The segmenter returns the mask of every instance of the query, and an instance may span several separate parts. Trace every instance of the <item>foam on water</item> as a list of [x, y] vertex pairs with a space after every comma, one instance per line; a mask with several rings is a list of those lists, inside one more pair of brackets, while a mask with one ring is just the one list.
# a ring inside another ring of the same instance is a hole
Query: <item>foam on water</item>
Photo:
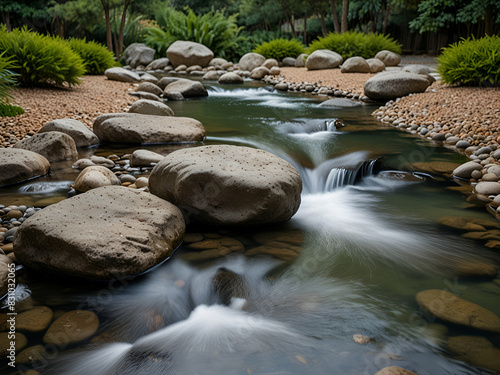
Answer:
[[64, 190], [70, 190], [73, 183], [73, 181], [62, 181], [52, 182], [48, 181], [46, 182], [35, 182], [24, 185], [20, 187], [18, 191], [25, 194], [48, 194]]

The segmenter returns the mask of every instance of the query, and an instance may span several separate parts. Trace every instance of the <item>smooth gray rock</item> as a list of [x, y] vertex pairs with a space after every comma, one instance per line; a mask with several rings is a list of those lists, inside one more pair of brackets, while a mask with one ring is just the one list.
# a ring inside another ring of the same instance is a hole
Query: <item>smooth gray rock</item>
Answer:
[[241, 84], [244, 82], [242, 77], [235, 73], [231, 72], [221, 75], [218, 81], [221, 84]]
[[187, 220], [214, 225], [260, 225], [281, 222], [290, 219], [299, 208], [302, 183], [299, 173], [289, 163], [265, 151], [251, 148], [226, 145], [215, 145], [177, 150], [168, 155], [154, 167], [149, 179], [149, 188], [151, 193], [172, 202], [180, 207], [186, 215]]
[[240, 69], [243, 70], [250, 71], [250, 72], [254, 69], [260, 66], [266, 61], [265, 57], [259, 54], [255, 53], [251, 52], [253, 53], [248, 53], [241, 57], [238, 64]]
[[141, 92], [148, 92], [153, 94], [159, 97], [163, 94], [163, 89], [160, 88], [156, 83], [148, 82], [142, 82], [136, 89], [136, 91]]
[[289, 87], [288, 83], [284, 82], [280, 83], [279, 83], [275, 85], [275, 89], [281, 91], [287, 91]]
[[385, 65], [381, 60], [373, 58], [371, 59], [366, 59], [367, 64], [370, 66], [370, 72], [373, 73], [378, 73], [382, 71], [387, 67]]
[[346, 60], [344, 62], [341, 66], [341, 72], [344, 73], [370, 73], [371, 71], [370, 65], [368, 64], [364, 58], [358, 56], [354, 56], [354, 57], [349, 58]]
[[285, 57], [282, 61], [282, 63], [284, 67], [295, 67], [296, 59], [292, 57]]
[[482, 170], [482, 165], [478, 163], [471, 161], [466, 163], [465, 163], [456, 168], [453, 172], [453, 176], [460, 178], [469, 179], [471, 178], [471, 173], [475, 170]]
[[319, 105], [319, 107], [324, 108], [348, 108], [361, 106], [363, 105], [361, 102], [345, 98], [336, 98], [334, 99], [330, 99], [323, 102]]
[[170, 143], [200, 142], [205, 138], [205, 130], [202, 124], [198, 121], [194, 119], [182, 117], [160, 116], [146, 115], [131, 113], [117, 113], [115, 114], [107, 114], [99, 116], [94, 122], [94, 132], [101, 140], [107, 142], [133, 144]]
[[162, 77], [156, 84], [162, 91], [171, 83], [175, 82], [176, 81], [185, 79], [186, 78], [172, 77]]
[[333, 51], [324, 49], [322, 50], [317, 50], [312, 53], [307, 59], [305, 63], [306, 69], [310, 70], [333, 69], [338, 67], [344, 61], [341, 55]]
[[162, 58], [154, 60], [148, 65], [147, 64], [146, 70], [159, 70], [163, 69], [169, 65], [170, 63], [169, 59], [165, 57], [166, 58]]
[[174, 113], [172, 109], [164, 103], [156, 101], [144, 99], [140, 99], [133, 103], [128, 112], [131, 113], [135, 113], [147, 115], [166, 116], [174, 116]]
[[14, 148], [0, 148], [0, 186], [17, 183], [20, 182], [47, 174], [50, 168], [50, 164], [48, 160], [40, 154], [30, 151]]
[[224, 65], [228, 64], [228, 62], [227, 60], [223, 58], [217, 57], [218, 58], [213, 58], [209, 63], [208, 65], [211, 66], [218, 68], [222, 68]]
[[66, 275], [98, 279], [109, 279], [142, 273], [166, 259], [181, 242], [185, 227], [181, 212], [174, 205], [151, 194], [119, 186], [108, 186], [95, 189], [49, 206], [27, 219], [19, 229], [14, 239], [14, 249], [17, 259], [21, 264], [45, 273]]
[[140, 75], [141, 81], [142, 82], [147, 82], [156, 84], [159, 80], [159, 79], [151, 74], [147, 73]]
[[114, 67], [106, 70], [104, 74], [109, 80], [114, 80], [124, 82], [130, 82], [134, 83], [136, 82], [140, 82], [140, 76], [136, 73], [120, 67]]
[[479, 181], [475, 187], [475, 189], [478, 194], [489, 195], [496, 195], [500, 194], [500, 183], [496, 182], [485, 181], [481, 181], [480, 183]]
[[13, 147], [35, 152], [45, 157], [49, 162], [53, 162], [71, 159], [76, 159], [78, 155], [75, 142], [72, 137], [67, 134], [57, 131], [51, 131], [49, 132], [39, 133], [29, 138], [26, 138], [17, 143]]
[[125, 61], [126, 65], [130, 65], [134, 69], [140, 65], [147, 66], [151, 63], [154, 59], [155, 50], [149, 47], [142, 43], [133, 43], [126, 48], [122, 56]]
[[172, 91], [174, 92], [170, 92], [164, 93], [164, 97], [169, 100], [172, 101], [181, 101], [186, 99], [184, 97], [180, 92], [176, 91]]
[[172, 43], [167, 50], [167, 57], [175, 68], [181, 65], [185, 65], [189, 67], [194, 65], [198, 65], [205, 68], [213, 58], [214, 56], [213, 52], [207, 47], [199, 43], [187, 41], [177, 41]]
[[470, 147], [470, 143], [468, 141], [464, 140], [461, 140], [457, 142], [456, 145], [457, 148], [462, 148], [464, 149]]
[[296, 58], [295, 63], [295, 67], [305, 67], [305, 62], [308, 56], [307, 54], [301, 54]]
[[406, 72], [384, 72], [376, 75], [367, 80], [364, 85], [364, 89], [365, 95], [374, 100], [387, 100], [394, 99], [405, 96], [411, 93], [417, 93], [424, 92], [429, 85], [429, 81], [423, 76]]
[[206, 73], [205, 73], [202, 78], [204, 80], [212, 80], [217, 81], [223, 75], [216, 71], [210, 71]]
[[179, 80], [169, 84], [164, 91], [164, 95], [174, 92], [179, 92], [184, 97], [199, 97], [208, 96], [208, 93], [204, 86], [200, 82], [196, 81], [186, 80]]
[[162, 101], [161, 98], [154, 94], [149, 92], [137, 91], [133, 91], [135, 92], [129, 92], [129, 95], [136, 97], [140, 99], [144, 99], [148, 100], [161, 102]]
[[72, 119], [57, 119], [49, 122], [44, 125], [39, 131], [39, 133], [42, 133], [54, 131], [64, 133], [70, 136], [75, 142], [76, 147], [87, 147], [97, 145], [99, 142], [99, 140], [95, 134], [83, 123], [79, 121]]
[[377, 53], [374, 58], [381, 60], [385, 65], [386, 66], [397, 66], [401, 61], [401, 56], [391, 51], [386, 50], [382, 50]]
[[114, 173], [109, 169], [103, 166], [99, 165], [85, 167], [80, 173], [75, 180], [74, 185], [75, 190], [82, 192], [86, 192], [93, 189], [105, 186], [116, 185], [120, 185], [121, 183]]
[[263, 66], [270, 70], [273, 67], [278, 67], [279, 65], [277, 60], [275, 59], [266, 59], [264, 63], [261, 65]]
[[431, 71], [428, 67], [424, 65], [415, 64], [412, 64], [404, 66], [402, 70], [408, 72], [416, 74], [430, 75]]
[[255, 80], [260, 80], [269, 74], [269, 69], [263, 66], [255, 68], [251, 71], [250, 79], [251, 78]]
[[130, 165], [133, 167], [149, 167], [153, 164], [155, 164], [162, 160], [164, 157], [163, 155], [147, 150], [135, 150], [132, 154], [130, 161]]

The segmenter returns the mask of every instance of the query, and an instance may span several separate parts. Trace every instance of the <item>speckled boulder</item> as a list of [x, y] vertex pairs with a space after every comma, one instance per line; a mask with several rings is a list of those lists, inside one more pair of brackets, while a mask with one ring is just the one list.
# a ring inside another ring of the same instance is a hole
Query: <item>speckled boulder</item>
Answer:
[[26, 266], [43, 272], [98, 279], [108, 279], [141, 273], [165, 260], [181, 242], [185, 227], [182, 215], [178, 208], [166, 201], [147, 193], [118, 186], [108, 186], [92, 190], [47, 207], [26, 220], [18, 230], [14, 239], [14, 250], [18, 261]]
[[420, 292], [416, 296], [416, 300], [423, 310], [432, 315], [444, 321], [465, 326], [472, 328], [500, 333], [500, 318], [492, 312], [478, 305], [460, 298], [454, 294], [443, 290], [432, 289]]
[[335, 52], [330, 50], [323, 49], [314, 51], [306, 60], [305, 65], [308, 70], [312, 70], [331, 69], [337, 68], [344, 61], [341, 55]]
[[146, 70], [162, 70], [170, 64], [170, 63], [169, 59], [165, 57], [166, 58], [160, 58], [152, 61], [146, 68]]
[[47, 132], [56, 131], [64, 133], [72, 137], [75, 142], [77, 148], [84, 147], [88, 147], [96, 145], [99, 143], [99, 139], [86, 125], [79, 121], [72, 119], [57, 119], [49, 122], [44, 125], [39, 131], [39, 133], [43, 133]]
[[374, 100], [387, 100], [394, 99], [405, 96], [411, 93], [417, 93], [424, 92], [430, 84], [427, 78], [421, 75], [400, 71], [402, 72], [385, 72], [375, 75], [365, 82], [364, 87], [365, 95]]
[[147, 115], [164, 116], [174, 116], [174, 113], [172, 109], [164, 103], [152, 100], [144, 99], [140, 99], [133, 103], [128, 112], [131, 113], [135, 113]]
[[371, 59], [367, 59], [366, 61], [367, 63], [370, 67], [370, 72], [373, 73], [378, 73], [382, 71], [387, 67], [385, 65], [381, 60], [373, 58]]
[[251, 71], [256, 68], [260, 66], [266, 61], [265, 57], [257, 53], [248, 53], [241, 57], [238, 64], [240, 69], [242, 70]]
[[116, 185], [121, 185], [120, 181], [113, 172], [109, 169], [103, 166], [96, 165], [87, 167], [80, 172], [74, 183], [75, 190], [82, 192], [86, 192], [93, 189], [105, 186]]
[[377, 53], [374, 58], [381, 60], [386, 66], [397, 66], [401, 61], [401, 56], [391, 51], [386, 50], [382, 50]]
[[171, 83], [165, 88], [164, 93], [167, 98], [169, 93], [178, 92], [184, 96], [182, 97], [199, 97], [208, 96], [208, 93], [202, 83], [195, 81], [185, 79], [181, 79]]
[[0, 186], [21, 182], [29, 179], [47, 174], [50, 167], [49, 161], [44, 157], [34, 152], [21, 149], [4, 148], [0, 148]]
[[354, 57], [349, 58], [342, 64], [341, 68], [341, 72], [344, 73], [370, 73], [371, 71], [370, 65], [369, 65], [363, 57], [358, 56], [354, 56]]
[[206, 67], [214, 57], [214, 53], [209, 48], [202, 44], [188, 41], [177, 41], [172, 43], [167, 50], [167, 56], [174, 67], [185, 65], [188, 67], [198, 65], [202, 67]]
[[290, 219], [299, 208], [302, 182], [298, 172], [287, 162], [265, 151], [251, 148], [226, 145], [216, 145], [178, 150], [168, 155], [154, 167], [149, 180], [149, 188], [152, 193], [177, 205], [183, 210], [188, 220], [215, 225], [257, 225], [281, 222]]
[[155, 50], [142, 43], [132, 43], [124, 50], [122, 58], [125, 60], [126, 65], [130, 65], [133, 69], [141, 65], [146, 66], [153, 62], [154, 58]]
[[140, 82], [140, 76], [136, 73], [120, 67], [115, 67], [107, 69], [104, 73], [108, 80], [114, 80], [124, 82], [129, 82], [133, 83], [136, 82]]
[[15, 148], [25, 149], [26, 150], [35, 152], [45, 157], [49, 162], [53, 162], [72, 159], [77, 159], [78, 155], [75, 142], [72, 137], [67, 134], [57, 131], [51, 131], [49, 132], [39, 133], [29, 138], [26, 138], [15, 144]]
[[116, 113], [114, 114], [105, 114], [96, 118], [93, 128], [97, 136], [103, 141], [108, 142], [132, 144], [165, 143], [173, 143], [196, 142], [202, 141], [205, 136], [205, 130], [202, 124], [198, 121], [194, 119], [182, 117], [162, 116], [158, 116], [129, 113]]
[[142, 82], [136, 89], [137, 92], [148, 92], [153, 94], [159, 97], [163, 94], [163, 89], [160, 88], [156, 83], [146, 82]]

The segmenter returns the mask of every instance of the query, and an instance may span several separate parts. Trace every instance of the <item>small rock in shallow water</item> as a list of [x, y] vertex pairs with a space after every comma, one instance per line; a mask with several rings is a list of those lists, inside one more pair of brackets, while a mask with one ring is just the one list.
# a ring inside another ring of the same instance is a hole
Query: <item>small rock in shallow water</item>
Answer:
[[45, 306], [38, 306], [33, 309], [19, 314], [18, 314], [16, 318], [16, 329], [25, 332], [33, 333], [42, 332], [47, 328], [52, 320], [53, 315], [53, 311], [49, 308]]
[[79, 343], [88, 339], [96, 333], [99, 326], [99, 320], [96, 314], [90, 311], [84, 310], [74, 310], [65, 314], [54, 322], [49, 328], [43, 338], [43, 342], [48, 345], [73, 345]]
[[391, 367], [386, 367], [376, 373], [375, 375], [418, 375], [418, 374], [400, 367], [394, 366], [389, 366]]
[[359, 344], [366, 344], [374, 341], [374, 338], [366, 336], [360, 334], [356, 334], [352, 336], [354, 341], [355, 342]]

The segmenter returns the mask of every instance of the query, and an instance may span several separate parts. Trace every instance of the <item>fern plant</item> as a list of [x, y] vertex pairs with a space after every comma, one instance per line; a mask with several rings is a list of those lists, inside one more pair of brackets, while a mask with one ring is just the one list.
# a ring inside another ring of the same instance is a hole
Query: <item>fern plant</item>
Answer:
[[321, 37], [314, 41], [309, 45], [308, 54], [320, 49], [326, 49], [334, 51], [340, 54], [345, 59], [355, 56], [360, 56], [366, 58], [370, 58], [374, 57], [376, 53], [382, 50], [388, 50], [401, 55], [401, 45], [390, 37], [380, 34], [366, 34], [358, 32], [347, 32], [342, 34], [334, 33], [330, 33], [325, 38]]
[[450, 84], [475, 85], [496, 85], [500, 84], [500, 36], [493, 35], [484, 37], [480, 39], [463, 39], [459, 42], [451, 45], [444, 49], [438, 59], [438, 71], [441, 76], [443, 82]]
[[147, 31], [144, 42], [163, 56], [170, 45], [177, 40], [183, 40], [195, 42], [205, 45], [213, 51], [215, 55], [229, 59], [233, 58], [238, 48], [238, 44], [244, 40], [239, 34], [243, 28], [237, 26], [236, 19], [237, 15], [226, 16], [223, 11], [211, 11], [203, 15], [196, 15], [191, 9], [187, 8], [187, 13], [182, 12], [166, 6], [162, 11], [157, 14], [157, 27], [150, 27]]
[[113, 53], [108, 50], [105, 46], [93, 41], [87, 41], [84, 39], [71, 38], [68, 42], [69, 47], [83, 59], [87, 74], [96, 74], [94, 75], [103, 74], [107, 69], [116, 65]]
[[82, 83], [80, 78], [85, 72], [85, 68], [83, 60], [77, 53], [73, 52], [66, 42], [61, 39], [42, 35], [29, 30], [26, 26], [20, 29], [15, 29], [11, 32], [8, 32], [5, 26], [0, 26], [0, 53], [4, 52], [6, 57], [10, 57], [16, 66], [13, 71], [19, 75], [17, 78], [18, 82], [25, 86], [36, 85], [50, 85], [63, 86], [66, 84], [70, 86]]
[[3, 52], [0, 56], [0, 117], [4, 117], [7, 116], [11, 117], [19, 115], [24, 113], [24, 109], [18, 106], [10, 104], [10, 102], [13, 98], [11, 94], [13, 87], [17, 84], [15, 78], [18, 75], [11, 70], [16, 67], [11, 58], [5, 58]]
[[291, 57], [295, 58], [301, 54], [305, 53], [305, 49], [301, 42], [295, 39], [290, 40], [282, 39], [278, 39], [261, 44], [252, 51], [258, 53], [268, 58], [273, 58], [279, 61], [286, 57]]

